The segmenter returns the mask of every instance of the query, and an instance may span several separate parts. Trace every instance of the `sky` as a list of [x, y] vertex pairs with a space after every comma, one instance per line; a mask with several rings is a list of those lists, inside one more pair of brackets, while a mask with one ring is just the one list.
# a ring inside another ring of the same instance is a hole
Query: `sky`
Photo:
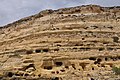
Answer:
[[49, 9], [55, 9], [67, 7], [81, 6], [82, 5], [95, 4], [103, 6], [120, 6], [120, 0], [1, 0], [0, 3], [0, 26], [2, 26], [15, 21], [28, 16], [38, 13], [42, 10]]

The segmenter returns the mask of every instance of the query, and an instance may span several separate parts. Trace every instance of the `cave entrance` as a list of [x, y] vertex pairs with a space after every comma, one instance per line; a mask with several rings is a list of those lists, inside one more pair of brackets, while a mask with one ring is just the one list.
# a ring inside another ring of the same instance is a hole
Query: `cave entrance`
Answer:
[[56, 66], [58, 67], [63, 65], [63, 63], [61, 62], [55, 62]]
[[50, 50], [46, 49], [43, 49], [43, 52], [48, 52]]
[[52, 66], [44, 66], [44, 69], [51, 70], [52, 68]]
[[38, 49], [36, 49], [35, 52], [38, 53], [42, 52], [42, 50]]

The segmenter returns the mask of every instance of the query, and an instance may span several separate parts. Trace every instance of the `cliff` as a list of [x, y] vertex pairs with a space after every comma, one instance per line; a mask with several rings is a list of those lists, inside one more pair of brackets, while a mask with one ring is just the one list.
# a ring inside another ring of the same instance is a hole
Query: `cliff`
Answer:
[[45, 10], [35, 15], [30, 16], [17, 21], [13, 23], [7, 25], [0, 28], [0, 79], [3, 80], [44, 80], [99, 80], [110, 80], [120, 79], [119, 75], [117, 75], [112, 71], [113, 67], [120, 67], [120, 12], [120, 8], [119, 6], [113, 7], [102, 7], [98, 5], [83, 5], [85, 6], [80, 6], [68, 8], [64, 8], [56, 10]]

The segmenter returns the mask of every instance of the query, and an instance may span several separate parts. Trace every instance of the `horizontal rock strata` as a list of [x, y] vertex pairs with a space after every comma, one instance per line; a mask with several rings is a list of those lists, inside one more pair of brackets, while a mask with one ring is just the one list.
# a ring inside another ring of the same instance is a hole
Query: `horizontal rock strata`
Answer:
[[120, 7], [103, 7], [96, 5], [87, 5], [85, 6], [79, 6], [70, 8], [66, 8], [55, 10], [46, 10], [39, 13], [35, 15], [28, 17], [7, 25], [0, 28], [0, 78], [6, 80], [42, 80], [115, 80], [120, 79], [120, 77], [113, 72], [112, 69], [114, 66], [119, 67], [120, 65]]

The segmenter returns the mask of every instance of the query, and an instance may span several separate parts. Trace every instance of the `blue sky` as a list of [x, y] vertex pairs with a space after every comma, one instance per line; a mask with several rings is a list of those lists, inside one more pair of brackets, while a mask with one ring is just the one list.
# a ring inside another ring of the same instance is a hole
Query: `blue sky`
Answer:
[[14, 21], [21, 19], [21, 18], [35, 14], [41, 11], [41, 10], [50, 9], [56, 9], [66, 7], [70, 7], [83, 5], [92, 4], [97, 4], [103, 6], [120, 6], [120, 0], [1, 0], [0, 3], [0, 23], [1, 27], [3, 25], [5, 25]]

